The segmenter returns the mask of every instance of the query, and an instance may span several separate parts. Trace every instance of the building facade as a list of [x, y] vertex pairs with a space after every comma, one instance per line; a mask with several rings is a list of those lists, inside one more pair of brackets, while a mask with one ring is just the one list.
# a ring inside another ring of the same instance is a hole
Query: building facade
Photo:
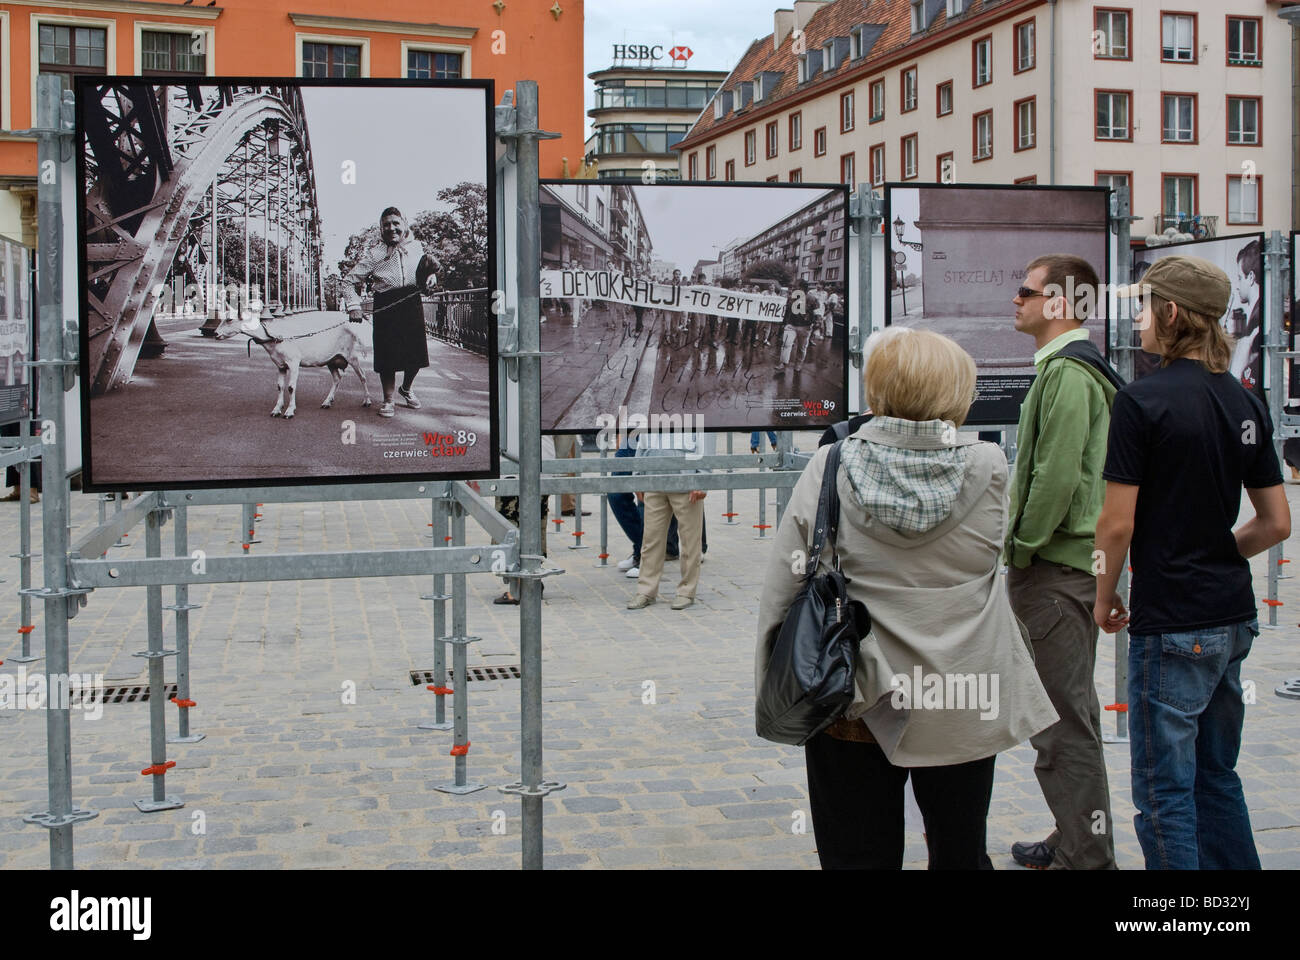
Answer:
[[[387, 0], [363, 9], [350, 0], [218, 0], [219, 5], [206, 6], [199, 0], [6, 0], [0, 3], [0, 128], [5, 131], [32, 127], [37, 72], [56, 73], [69, 85], [75, 75], [240, 76], [494, 78], [498, 97], [522, 78], [539, 82], [541, 126], [561, 134], [561, 139], [541, 142], [542, 175], [559, 176], [564, 155], [576, 161], [583, 151], [582, 75], [571, 67], [583, 57], [583, 0], [567, 0], [552, 7], [541, 3], [465, 4], [442, 0]], [[0, 233], [35, 243], [35, 143], [0, 132]]]
[[655, 262], [652, 244], [635, 194], [629, 185], [588, 182], [547, 184], [541, 193], [542, 247], [543, 267], [551, 269], [563, 268], [608, 269], [636, 275], [649, 275]]
[[678, 148], [687, 179], [810, 181], [881, 185], [889, 181], [1124, 185], [1131, 190], [1134, 238], [1173, 227], [1208, 235], [1263, 229], [1289, 230], [1293, 168], [1291, 146], [1291, 27], [1277, 15], [1284, 5], [1276, 0], [1186, 0], [1121, 4], [1076, 0], [796, 0], [791, 10], [776, 10], [773, 32], [751, 46]]
[[755, 264], [764, 260], [779, 260], [797, 264], [795, 279], [815, 283], [826, 282], [840, 284], [846, 279], [842, 272], [845, 252], [845, 207], [835, 195], [812, 202], [791, 216], [723, 251], [722, 256], [724, 275], [738, 277]]
[[684, 136], [727, 75], [725, 71], [692, 70], [674, 67], [615, 66], [588, 75], [595, 83], [595, 104], [588, 112], [593, 124], [592, 145], [586, 160], [596, 163], [599, 178], [633, 177], [640, 179], [652, 168], [659, 179], [678, 179], [680, 175], [675, 145]]

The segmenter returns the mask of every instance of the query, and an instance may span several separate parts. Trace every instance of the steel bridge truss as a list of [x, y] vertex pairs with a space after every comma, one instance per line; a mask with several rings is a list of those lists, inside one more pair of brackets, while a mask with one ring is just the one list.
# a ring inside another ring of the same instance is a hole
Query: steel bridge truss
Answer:
[[83, 100], [86, 182], [85, 206], [89, 357], [92, 394], [98, 395], [128, 383], [147, 338], [162, 341], [154, 325], [155, 313], [195, 313], [214, 320], [228, 308], [249, 310], [250, 300], [283, 312], [318, 308], [323, 301], [319, 207], [303, 102], [297, 87], [109, 83], [89, 88], [95, 93]]

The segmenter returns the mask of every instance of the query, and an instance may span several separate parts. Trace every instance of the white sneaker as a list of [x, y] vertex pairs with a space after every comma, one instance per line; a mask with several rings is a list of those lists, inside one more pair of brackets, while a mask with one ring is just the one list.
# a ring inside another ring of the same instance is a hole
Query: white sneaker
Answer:
[[634, 557], [629, 557], [617, 564], [617, 568], [621, 571], [626, 571], [636, 566]]
[[625, 574], [628, 579], [639, 579], [639, 566], [632, 566]]

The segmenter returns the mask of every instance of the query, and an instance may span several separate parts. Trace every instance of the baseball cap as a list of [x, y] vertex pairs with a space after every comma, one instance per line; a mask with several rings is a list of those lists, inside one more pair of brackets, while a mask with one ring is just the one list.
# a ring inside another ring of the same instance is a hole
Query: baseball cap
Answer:
[[1124, 298], [1137, 297], [1147, 293], [1152, 293], [1192, 311], [1214, 318], [1221, 317], [1227, 310], [1231, 294], [1231, 282], [1225, 272], [1211, 262], [1201, 258], [1174, 255], [1161, 258], [1150, 267], [1139, 282], [1117, 290], [1117, 296]]

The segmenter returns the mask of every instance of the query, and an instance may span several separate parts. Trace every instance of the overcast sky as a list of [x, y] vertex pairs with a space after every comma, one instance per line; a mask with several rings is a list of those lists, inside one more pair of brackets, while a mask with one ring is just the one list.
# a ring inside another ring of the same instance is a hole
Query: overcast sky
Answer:
[[[689, 46], [694, 51], [688, 67], [695, 69], [731, 70], [753, 40], [772, 32], [774, 10], [779, 6], [789, 7], [792, 3], [773, 0], [585, 0], [585, 74], [612, 66], [613, 45], [629, 43], [664, 46], [665, 58], [658, 63], [668, 67], [667, 49], [678, 44]], [[594, 102], [594, 85], [587, 80], [585, 109], [590, 109]]]
[[[335, 270], [350, 235], [378, 222], [380, 212], [389, 205], [398, 207], [407, 218], [446, 206], [435, 199], [438, 191], [466, 180], [482, 183], [485, 159], [483, 95], [481, 90], [310, 87], [301, 88], [312, 150], [322, 222], [325, 270]], [[355, 182], [344, 182], [343, 162], [355, 163]], [[454, 150], [445, 149], [448, 143], [457, 144]]]

